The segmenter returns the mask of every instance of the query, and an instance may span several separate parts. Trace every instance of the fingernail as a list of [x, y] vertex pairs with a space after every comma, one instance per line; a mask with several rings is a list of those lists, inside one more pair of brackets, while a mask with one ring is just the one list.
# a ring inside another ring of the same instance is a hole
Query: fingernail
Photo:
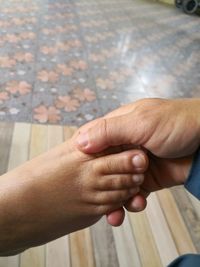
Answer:
[[139, 168], [143, 168], [145, 165], [145, 159], [143, 155], [136, 155], [132, 158], [132, 162], [134, 166], [134, 167]]
[[80, 146], [78, 147], [86, 148], [88, 145], [88, 134], [86, 133], [81, 133], [83, 134], [79, 134], [79, 135], [76, 141], [78, 142], [76, 143]]
[[133, 181], [138, 184], [142, 183], [144, 179], [144, 175], [142, 174], [134, 174], [132, 177]]

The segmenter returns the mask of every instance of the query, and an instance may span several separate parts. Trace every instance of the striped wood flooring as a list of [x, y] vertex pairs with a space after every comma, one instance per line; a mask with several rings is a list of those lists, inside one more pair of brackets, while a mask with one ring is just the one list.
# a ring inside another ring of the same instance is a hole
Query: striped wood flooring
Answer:
[[[23, 253], [17, 256], [4, 258], [0, 258], [0, 267], [156, 267], [165, 266], [179, 255], [190, 252], [195, 253], [200, 252], [200, 206], [199, 202], [181, 187], [177, 187], [170, 190], [165, 190], [151, 195], [148, 200], [148, 207], [144, 212], [136, 214], [127, 214], [124, 224], [120, 227], [116, 228], [109, 227], [104, 218], [95, 225], [87, 229], [74, 233], [42, 246], [30, 249]], [[74, 133], [75, 127], [44, 125], [33, 125], [25, 123], [0, 123], [0, 168], [1, 174], [32, 158], [69, 138]]]

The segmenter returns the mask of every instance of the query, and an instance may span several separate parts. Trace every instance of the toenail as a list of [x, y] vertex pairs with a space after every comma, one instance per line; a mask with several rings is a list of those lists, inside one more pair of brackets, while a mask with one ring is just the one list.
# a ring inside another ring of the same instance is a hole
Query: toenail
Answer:
[[142, 174], [135, 174], [131, 176], [133, 177], [132, 178], [134, 182], [138, 184], [142, 183], [144, 179], [144, 175]]
[[137, 211], [141, 211], [144, 209], [139, 205], [141, 204], [136, 201], [132, 201], [131, 203], [131, 207], [136, 211], [139, 212]]
[[142, 155], [136, 155], [132, 158], [132, 162], [134, 166], [134, 167], [139, 168], [143, 168], [145, 165], [145, 161], [146, 163], [144, 156]]
[[79, 135], [76, 141], [77, 141], [78, 146], [84, 148], [86, 148], [88, 145], [88, 134], [86, 133], [81, 133], [83, 134], [79, 134]]

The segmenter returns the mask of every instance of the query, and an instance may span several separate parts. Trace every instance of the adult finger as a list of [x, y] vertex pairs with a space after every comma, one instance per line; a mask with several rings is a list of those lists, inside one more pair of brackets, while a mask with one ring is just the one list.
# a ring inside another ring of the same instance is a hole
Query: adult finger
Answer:
[[85, 132], [79, 134], [76, 140], [77, 145], [80, 150], [86, 153], [97, 153], [111, 146], [114, 146], [128, 144], [140, 145], [142, 141], [144, 135], [141, 130], [142, 122], [138, 121], [134, 121], [132, 113], [130, 113], [125, 115], [116, 117], [99, 119], [96, 123], [95, 126], [89, 129]]

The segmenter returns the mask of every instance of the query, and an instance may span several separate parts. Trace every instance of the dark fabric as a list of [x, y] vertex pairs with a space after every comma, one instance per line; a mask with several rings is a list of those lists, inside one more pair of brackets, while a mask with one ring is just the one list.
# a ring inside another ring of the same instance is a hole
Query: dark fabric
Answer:
[[192, 254], [187, 254], [179, 257], [170, 264], [169, 263], [168, 267], [200, 267], [200, 255]]
[[[187, 180], [184, 186], [190, 193], [200, 200], [200, 150], [199, 148], [194, 157], [193, 163]], [[168, 267], [200, 267], [200, 255], [192, 254], [187, 254], [182, 256], [181, 256], [176, 259], [170, 264], [169, 263]]]
[[199, 148], [195, 155], [192, 166], [190, 172], [189, 176], [184, 186], [190, 193], [200, 200], [200, 150]]

